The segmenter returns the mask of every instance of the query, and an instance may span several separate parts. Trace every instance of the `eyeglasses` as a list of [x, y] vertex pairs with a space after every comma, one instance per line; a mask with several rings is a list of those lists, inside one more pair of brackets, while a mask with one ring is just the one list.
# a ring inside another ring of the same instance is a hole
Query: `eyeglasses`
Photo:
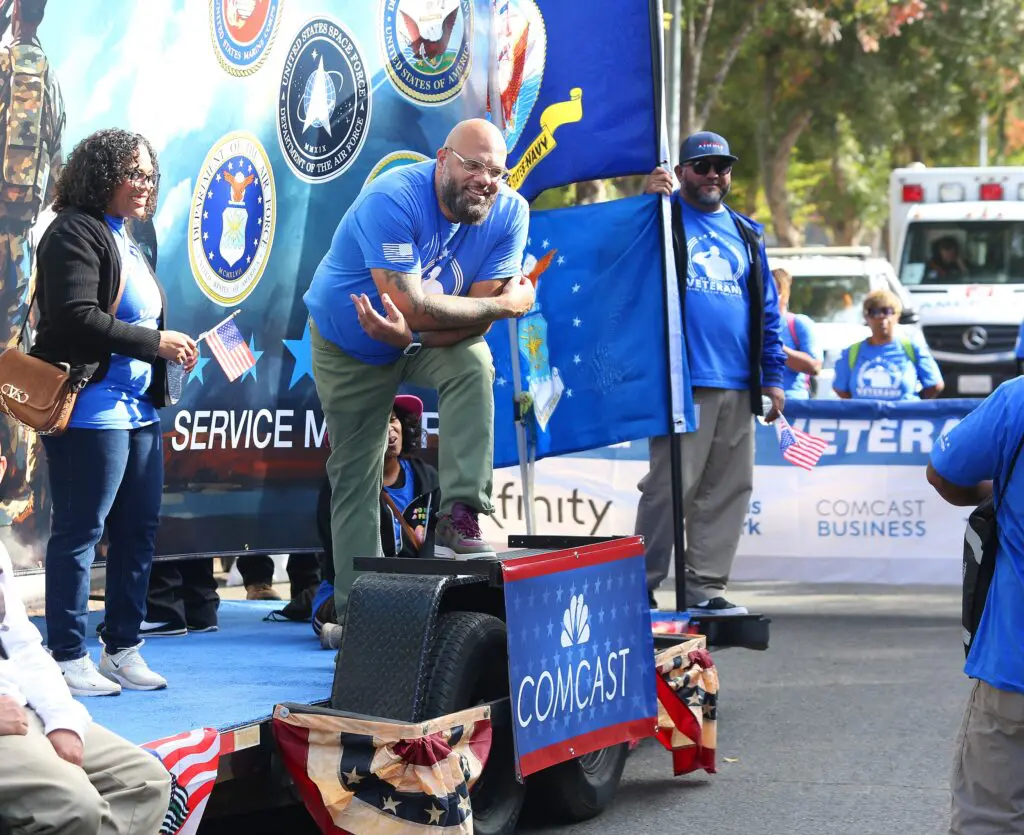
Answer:
[[873, 307], [867, 310], [867, 316], [870, 318], [882, 318], [889, 317], [895, 314], [896, 310], [892, 307], [878, 308]]
[[466, 158], [450, 147], [446, 146], [445, 150], [453, 154], [460, 162], [464, 170], [469, 174], [475, 176], [482, 174], [486, 174], [489, 178], [503, 182], [507, 180], [511, 172], [507, 169], [503, 167], [491, 167], [477, 160]]
[[705, 176], [713, 169], [720, 175], [724, 176], [730, 174], [732, 169], [732, 162], [724, 159], [705, 158], [701, 158], [685, 164], [690, 166], [695, 173], [700, 176]]
[[158, 185], [160, 177], [156, 172], [147, 173], [137, 168], [128, 174], [127, 180], [136, 187], [141, 188], [149, 186], [154, 188]]

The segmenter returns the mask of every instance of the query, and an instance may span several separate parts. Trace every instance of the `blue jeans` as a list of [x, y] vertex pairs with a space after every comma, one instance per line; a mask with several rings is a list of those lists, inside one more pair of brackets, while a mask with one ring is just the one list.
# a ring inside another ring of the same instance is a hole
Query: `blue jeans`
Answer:
[[104, 639], [109, 654], [139, 643], [138, 631], [145, 614], [147, 590], [155, 547], [163, 489], [163, 458], [160, 422], [132, 430], [70, 429], [58, 437], [44, 437], [52, 502], [51, 534], [47, 546], [45, 572], [47, 643], [56, 661], [75, 660], [86, 655], [86, 636], [91, 564], [106, 524], [108, 539], [105, 593]]

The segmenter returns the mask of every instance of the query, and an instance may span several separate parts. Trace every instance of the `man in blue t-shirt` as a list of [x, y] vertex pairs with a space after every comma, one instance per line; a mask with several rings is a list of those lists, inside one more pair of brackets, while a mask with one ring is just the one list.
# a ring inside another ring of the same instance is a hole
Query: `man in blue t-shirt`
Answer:
[[[763, 398], [771, 400], [766, 419], [773, 422], [784, 409], [783, 373], [786, 357], [782, 348], [777, 292], [768, 268], [761, 225], [725, 206], [735, 157], [722, 136], [706, 131], [692, 135], [683, 143], [675, 173], [682, 187], [674, 193], [672, 173], [658, 167], [648, 178], [646, 192], [672, 195], [676, 264], [683, 288], [684, 329], [698, 422], [697, 432], [682, 436], [682, 465], [686, 538], [686, 592], [688, 608], [696, 614], [746, 614], [746, 608], [732, 604], [724, 596], [753, 487], [754, 415], [764, 415]], [[663, 436], [650, 439], [650, 472], [639, 484], [641, 492], [635, 531], [644, 536], [650, 597], [669, 572], [674, 542], [670, 439]]]
[[406, 381], [438, 390], [441, 433], [439, 465], [443, 501], [436, 530], [436, 551], [459, 559], [495, 555], [479, 530], [478, 513], [491, 513], [493, 437], [493, 363], [483, 335], [493, 321], [525, 315], [534, 303], [534, 287], [521, 273], [528, 228], [528, 205], [505, 184], [507, 147], [499, 130], [487, 121], [476, 119], [458, 123], [432, 161], [405, 166], [383, 175], [365, 187], [345, 213], [303, 299], [310, 313], [313, 375], [325, 415], [331, 451], [327, 466], [332, 488], [331, 511], [336, 606], [340, 623], [345, 617], [348, 595], [355, 576], [354, 557], [380, 555], [378, 496], [390, 413], [399, 384]]
[[1024, 817], [1021, 774], [1024, 767], [1024, 735], [1021, 730], [1024, 713], [1024, 470], [1024, 461], [1014, 462], [1024, 435], [1024, 379], [1018, 378], [1004, 383], [958, 425], [940, 438], [932, 452], [926, 476], [938, 493], [951, 504], [970, 509], [992, 495], [996, 512], [998, 543], [993, 576], [980, 622], [970, 647], [964, 673], [976, 680], [956, 746], [956, 759], [951, 786], [953, 800], [950, 833], [1017, 832]]

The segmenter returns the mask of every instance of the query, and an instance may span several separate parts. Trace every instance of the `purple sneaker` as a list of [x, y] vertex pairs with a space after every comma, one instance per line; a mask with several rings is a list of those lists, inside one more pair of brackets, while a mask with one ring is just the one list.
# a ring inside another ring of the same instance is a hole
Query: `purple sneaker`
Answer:
[[478, 513], [464, 503], [455, 502], [450, 513], [443, 513], [439, 515], [435, 533], [435, 556], [456, 559], [495, 558], [496, 554], [494, 550], [484, 539], [478, 523]]

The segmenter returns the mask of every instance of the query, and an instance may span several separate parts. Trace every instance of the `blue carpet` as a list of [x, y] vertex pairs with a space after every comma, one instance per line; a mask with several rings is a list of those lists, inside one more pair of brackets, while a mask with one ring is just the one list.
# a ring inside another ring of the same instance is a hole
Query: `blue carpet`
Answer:
[[[81, 698], [95, 721], [138, 744], [202, 727], [225, 730], [269, 718], [276, 703], [288, 701], [308, 704], [329, 699], [336, 653], [322, 650], [309, 623], [263, 622], [264, 616], [284, 605], [280, 602], [222, 601], [219, 611], [220, 632], [146, 640], [142, 653], [150, 667], [168, 679], [168, 687], [162, 691], [144, 692], [124, 690], [120, 696]], [[99, 661], [99, 645], [94, 628], [102, 618], [102, 611], [90, 615], [88, 648], [94, 661]], [[42, 618], [35, 621], [43, 631]]]

